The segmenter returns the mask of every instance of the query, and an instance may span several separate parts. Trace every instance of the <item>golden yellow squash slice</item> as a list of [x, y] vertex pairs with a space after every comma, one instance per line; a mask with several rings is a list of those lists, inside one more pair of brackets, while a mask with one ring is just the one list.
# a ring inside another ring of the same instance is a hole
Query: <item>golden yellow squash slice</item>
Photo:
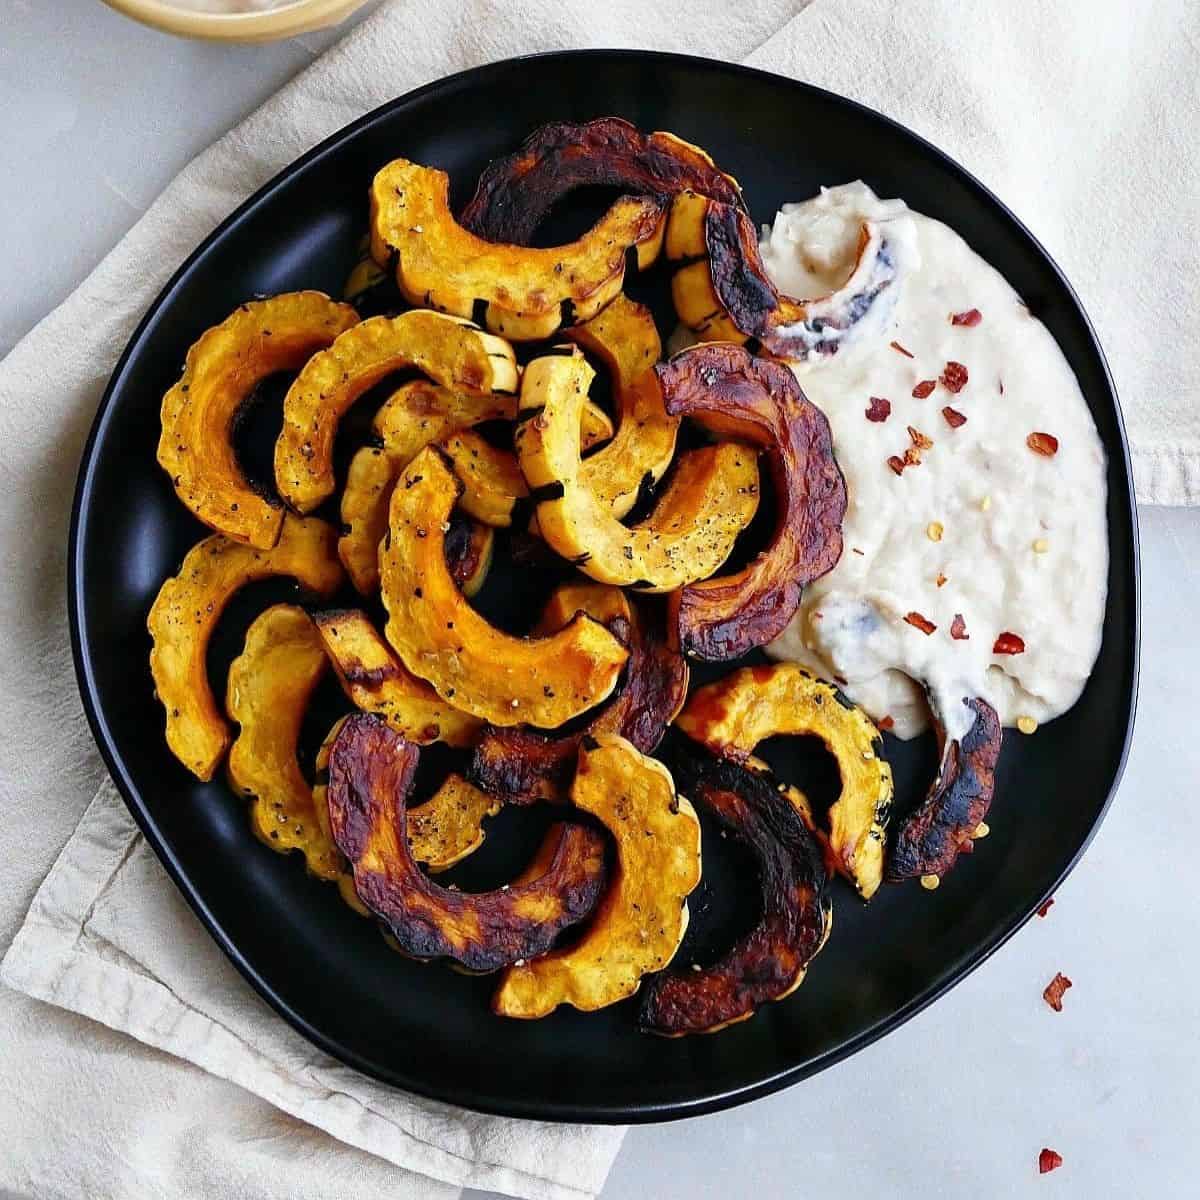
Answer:
[[529, 1019], [543, 1017], [564, 1003], [585, 1011], [599, 1009], [635, 994], [644, 975], [662, 970], [670, 963], [686, 931], [689, 916], [687, 898], [701, 878], [701, 838], [699, 821], [690, 802], [677, 794], [670, 774], [662, 764], [639, 753], [630, 743], [619, 737], [585, 738], [571, 792], [574, 805], [598, 818], [612, 833], [617, 846], [617, 867], [583, 938], [572, 946], [506, 969], [491, 1004], [499, 1015]]
[[290, 575], [321, 596], [333, 595], [344, 577], [334, 549], [335, 531], [320, 519], [285, 516], [277, 544], [270, 549], [255, 549], [217, 533], [203, 540], [187, 554], [177, 575], [164, 582], [148, 616], [147, 626], [152, 640], [150, 665], [157, 695], [166, 710], [166, 737], [169, 748], [190, 771], [202, 780], [210, 780], [230, 741], [229, 730], [209, 687], [206, 660], [210, 637], [230, 598], [247, 583], [277, 575]]
[[552, 637], [531, 639], [509, 636], [490, 624], [471, 607], [454, 585], [445, 565], [443, 540], [451, 511], [463, 488], [440, 449], [428, 446], [406, 467], [392, 496], [388, 534], [380, 554], [382, 595], [388, 614], [385, 635], [408, 670], [429, 682], [443, 699], [479, 718], [504, 726], [527, 722], [543, 728], [555, 728], [603, 700], [612, 692], [628, 652], [601, 624], [581, 614]]
[[238, 464], [230, 438], [235, 419], [258, 383], [276, 372], [300, 369], [313, 354], [324, 349], [359, 319], [353, 308], [314, 291], [285, 294], [244, 304], [222, 322], [206, 331], [188, 351], [183, 377], [164, 395], [161, 411], [162, 430], [156, 456], [185, 506], [205, 524], [237, 541], [265, 549], [276, 544], [285, 511], [252, 487]]

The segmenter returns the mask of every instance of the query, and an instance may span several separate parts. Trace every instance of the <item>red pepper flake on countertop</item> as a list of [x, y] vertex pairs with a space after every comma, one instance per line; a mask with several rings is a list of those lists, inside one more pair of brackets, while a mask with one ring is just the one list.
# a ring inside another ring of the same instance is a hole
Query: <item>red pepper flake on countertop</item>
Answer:
[[942, 408], [942, 414], [948, 425], [952, 428], [959, 428], [968, 421], [966, 416], [952, 407], [947, 406]]
[[896, 475], [902, 475], [905, 468], [908, 465], [904, 459], [897, 455], [893, 455], [886, 460], [887, 464]]
[[961, 613], [956, 613], [953, 619], [950, 629], [950, 635], [953, 640], [969, 640], [969, 635], [966, 631], [965, 621]]
[[1041, 918], [1045, 918], [1055, 902], [1054, 898], [1050, 896], [1037, 910], [1037, 915]]
[[955, 326], [974, 327], [980, 324], [982, 320], [982, 315], [979, 310], [975, 308], [970, 309], [962, 312], [951, 314], [950, 318], [951, 324]]
[[1027, 446], [1037, 454], [1047, 457], [1052, 457], [1057, 453], [1059, 446], [1058, 440], [1053, 435], [1043, 432], [1031, 432], [1026, 439]]
[[936, 380], [925, 380], [916, 384], [911, 393], [914, 398], [922, 399], [927, 397], [932, 393], [936, 386]]
[[913, 354], [897, 341], [893, 340], [890, 344], [891, 347], [899, 353], [906, 357], [911, 359], [915, 357]]
[[1026, 647], [1022, 638], [1012, 632], [1004, 631], [999, 634], [993, 646], [993, 654], [1000, 655], [1014, 655], [1023, 653]]
[[930, 635], [936, 630], [937, 626], [918, 612], [913, 611], [908, 613], [903, 620], [918, 629], [926, 635]]
[[1071, 979], [1058, 972], [1044, 990], [1043, 995], [1046, 1002], [1055, 1012], [1063, 1011], [1062, 998], [1066, 990], [1073, 986]]
[[869, 397], [869, 406], [865, 411], [866, 418], [870, 421], [879, 423], [887, 420], [891, 412], [891, 404], [888, 399], [879, 397]]
[[895, 722], [891, 715], [886, 715], [877, 722], [877, 727], [882, 731], [887, 731], [893, 729]]
[[964, 364], [953, 361], [948, 361], [939, 380], [947, 390], [956, 394], [961, 391], [968, 381], [968, 371]]
[[1039, 1174], [1046, 1174], [1055, 1170], [1062, 1166], [1063, 1160], [1061, 1155], [1052, 1149], [1044, 1148], [1040, 1151], [1038, 1163]]

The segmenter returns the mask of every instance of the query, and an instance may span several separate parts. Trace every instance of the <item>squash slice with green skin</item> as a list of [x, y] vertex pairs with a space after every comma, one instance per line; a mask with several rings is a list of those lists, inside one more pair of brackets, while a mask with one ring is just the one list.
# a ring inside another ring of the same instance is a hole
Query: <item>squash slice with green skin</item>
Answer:
[[377, 172], [371, 187], [371, 253], [378, 263], [394, 268], [397, 284], [409, 303], [469, 318], [482, 306], [486, 328], [514, 341], [539, 340], [553, 335], [563, 323], [565, 311], [584, 321], [595, 315], [623, 289], [627, 252], [633, 250], [640, 270], [654, 262], [661, 250], [667, 204], [658, 197], [621, 197], [590, 231], [572, 243], [554, 248], [538, 249], [484, 241], [459, 225], [449, 209], [447, 173], [398, 158]]
[[575, 806], [600, 820], [616, 840], [617, 867], [582, 939], [572, 946], [506, 969], [493, 999], [492, 1008], [499, 1015], [527, 1019], [543, 1018], [562, 1003], [589, 1012], [616, 1003], [636, 993], [644, 975], [664, 969], [674, 956], [688, 926], [687, 898], [702, 877], [700, 823], [689, 800], [677, 795], [671, 775], [662, 764], [639, 753], [631, 744], [618, 736], [584, 740], [570, 796]]
[[266, 550], [275, 544], [285, 515], [282, 506], [261, 494], [244, 477], [230, 439], [239, 414], [260, 381], [277, 372], [299, 370], [313, 354], [324, 349], [359, 320], [354, 309], [319, 292], [304, 291], [248, 302], [200, 337], [188, 351], [183, 377], [164, 395], [161, 411], [162, 430], [156, 455], [183, 504], [207, 526], [237, 541]]
[[747, 763], [758, 743], [778, 735], [813, 735], [819, 738], [837, 761], [843, 790], [828, 811], [828, 831], [816, 830], [818, 836], [827, 841], [836, 869], [855, 885], [863, 899], [870, 899], [882, 882], [887, 824], [893, 800], [893, 779], [878, 729], [862, 709], [848, 701], [833, 685], [819, 679], [794, 663], [744, 667], [695, 691], [676, 720], [676, 727], [720, 756]]
[[211, 779], [229, 744], [231, 734], [212, 694], [208, 680], [206, 657], [210, 637], [230, 598], [245, 584], [274, 576], [290, 575], [321, 596], [333, 595], [344, 578], [335, 550], [335, 530], [316, 518], [299, 518], [289, 514], [285, 516], [277, 544], [269, 550], [256, 549], [217, 533], [203, 540], [186, 555], [178, 574], [164, 582], [148, 615], [147, 626], [152, 642], [150, 665], [157, 696], [167, 712], [166, 739], [171, 752], [200, 780]]
[[521, 394], [521, 419], [514, 438], [520, 465], [537, 504], [536, 515], [541, 536], [558, 553], [597, 581], [656, 593], [674, 591], [688, 583], [707, 578], [726, 560], [737, 537], [753, 517], [759, 500], [756, 452], [730, 442], [681, 454], [673, 474], [650, 516], [634, 527], [623, 526], [584, 483], [578, 444], [579, 414], [594, 372], [578, 351], [535, 358], [525, 369]]
[[612, 692], [628, 652], [604, 626], [581, 614], [552, 637], [531, 639], [509, 636], [488, 623], [457, 591], [446, 567], [443, 547], [444, 529], [463, 486], [438, 447], [427, 447], [406, 467], [391, 499], [389, 531], [380, 553], [382, 596], [388, 615], [385, 635], [408, 670], [429, 682], [444, 700], [495, 725], [526, 723], [554, 729], [602, 701]]
[[285, 397], [282, 429], [275, 447], [275, 478], [280, 495], [297, 511], [308, 513], [334, 492], [333, 449], [339, 420], [361, 395], [396, 371], [415, 368], [444, 386], [478, 394], [516, 391], [518, 374], [511, 346], [463, 319], [426, 311], [410, 311], [393, 318], [375, 317], [359, 323], [306, 363]]

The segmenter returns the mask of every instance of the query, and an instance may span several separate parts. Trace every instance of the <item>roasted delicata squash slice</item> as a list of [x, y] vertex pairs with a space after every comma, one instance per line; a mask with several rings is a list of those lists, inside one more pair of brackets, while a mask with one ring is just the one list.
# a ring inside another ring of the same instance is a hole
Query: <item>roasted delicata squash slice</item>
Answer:
[[618, 860], [607, 890], [580, 942], [506, 969], [491, 1005], [498, 1015], [528, 1019], [544, 1017], [562, 1003], [590, 1012], [634, 995], [646, 974], [663, 970], [672, 959], [688, 926], [687, 898], [702, 877], [700, 823], [689, 801], [676, 793], [671, 775], [662, 764], [639, 753], [628, 741], [612, 738], [584, 740], [570, 795], [575, 806], [599, 819], [615, 838]]
[[345, 694], [359, 709], [379, 716], [408, 740], [420, 745], [440, 740], [458, 748], [474, 744], [482, 722], [442, 700], [428, 684], [409, 673], [362, 610], [337, 610], [315, 614], [314, 623]]
[[448, 205], [448, 177], [444, 172], [397, 158], [378, 172], [371, 187], [371, 255], [382, 265], [394, 265], [397, 283], [408, 302], [468, 318], [482, 309], [486, 328], [516, 342], [547, 338], [572, 319], [588, 320], [621, 291], [629, 252], [641, 270], [653, 263], [660, 252], [665, 224], [666, 202], [656, 197], [621, 197], [595, 226], [575, 242], [546, 250], [486, 242], [457, 223]]
[[516, 805], [564, 799], [584, 737], [620, 736], [629, 740], [637, 750], [648, 753], [654, 749], [686, 698], [689, 675], [686, 661], [648, 622], [620, 589], [596, 583], [566, 583], [553, 592], [533, 633], [544, 637], [564, 627], [579, 611], [602, 623], [629, 648], [629, 657], [617, 691], [581, 731], [556, 735], [525, 727], [486, 729], [475, 748], [470, 773], [472, 780], [486, 791]]
[[456, 474], [464, 487], [459, 503], [461, 510], [485, 525], [495, 527], [511, 527], [515, 508], [528, 496], [528, 489], [515, 455], [511, 452], [494, 446], [478, 434], [470, 430], [447, 437], [439, 444], [452, 464]]
[[189, 350], [182, 378], [164, 395], [161, 412], [162, 429], [157, 456], [184, 505], [205, 524], [233, 539], [265, 550], [276, 544], [285, 510], [254, 487], [243, 475], [230, 440], [237, 417], [259, 383], [276, 372], [298, 370], [315, 353], [324, 349], [359, 320], [355, 310], [316, 291], [303, 291], [245, 303], [221, 323], [205, 332]]
[[860, 229], [855, 260], [840, 288], [826, 296], [796, 299], [778, 291], [768, 274], [759, 253], [757, 228], [746, 212], [720, 200], [685, 191], [674, 198], [670, 214], [666, 253], [673, 259], [700, 258], [678, 269], [672, 280], [673, 300], [679, 320], [708, 341], [743, 341], [753, 339], [777, 358], [799, 361], [836, 353], [844, 337], [887, 296], [897, 276], [897, 256], [881, 223], [866, 220]]
[[406, 467], [391, 499], [389, 531], [380, 554], [382, 595], [388, 614], [385, 635], [409, 671], [428, 681], [443, 699], [471, 714], [501, 726], [525, 722], [554, 729], [608, 697], [615, 686], [628, 651], [601, 625], [582, 613], [554, 636], [532, 639], [509, 636], [488, 623], [457, 591], [446, 567], [443, 547], [444, 529], [463, 486], [438, 447], [427, 447]]
[[634, 527], [623, 526], [582, 481], [579, 449], [579, 413], [594, 372], [579, 351], [542, 356], [526, 366], [521, 393], [521, 418], [514, 436], [518, 459], [537, 505], [536, 515], [541, 536], [558, 553], [601, 582], [652, 592], [668, 592], [711, 575], [727, 558], [738, 535], [754, 515], [758, 501], [758, 472], [754, 453], [734, 443], [703, 448], [681, 455], [673, 474], [649, 518]]
[[715, 758], [694, 746], [673, 745], [667, 759], [678, 788], [718, 822], [725, 833], [743, 843], [757, 859], [762, 912], [756, 925], [713, 965], [696, 970], [672, 969], [652, 977], [644, 991], [639, 1024], [644, 1031], [675, 1037], [696, 1033], [712, 1033], [751, 1016], [761, 1003], [783, 999], [801, 985], [808, 965], [828, 938], [832, 920], [829, 881], [820, 848], [790, 797], [777, 789], [771, 778], [732, 761]]
[[243, 651], [229, 667], [225, 709], [240, 728], [227, 759], [227, 774], [234, 791], [250, 800], [251, 827], [260, 839], [277, 852], [301, 851], [309, 871], [321, 879], [336, 880], [344, 874], [344, 860], [331, 841], [326, 821], [315, 808], [313, 790], [300, 767], [296, 749], [309, 699], [329, 665], [322, 642], [308, 614], [298, 607], [281, 603], [266, 610], [249, 626]]
[[612, 517], [624, 518], [642, 494], [661, 479], [673, 459], [680, 419], [666, 413], [660, 386], [652, 369], [661, 356], [662, 346], [652, 315], [646, 307], [621, 295], [590, 321], [563, 331], [567, 338], [602, 361], [611, 377], [618, 420], [617, 433], [610, 443], [582, 461], [580, 479]]
[[188, 552], [177, 575], [163, 583], [148, 616], [147, 626], [152, 642], [150, 665], [157, 696], [166, 710], [166, 740], [171, 751], [198, 778], [209, 781], [229, 745], [230, 732], [209, 687], [206, 658], [210, 637], [230, 598], [244, 585], [270, 576], [289, 575], [320, 596], [333, 595], [343, 580], [343, 571], [334, 551], [335, 531], [321, 520], [286, 515], [276, 544], [270, 549], [256, 549], [217, 533], [203, 540]]
[[515, 392], [519, 375], [511, 347], [501, 339], [484, 332], [467, 320], [429, 311], [410, 311], [395, 317], [375, 317], [359, 323], [306, 363], [285, 397], [282, 429], [275, 449], [275, 482], [282, 497], [299, 512], [309, 512], [334, 492], [333, 449], [339, 420], [362, 394], [396, 371], [415, 368], [446, 387], [477, 393]]
[[883, 878], [885, 833], [893, 799], [893, 779], [890, 765], [885, 761], [880, 733], [868, 716], [835, 688], [793, 663], [744, 667], [694, 692], [675, 722], [680, 730], [718, 755], [745, 762], [760, 742], [777, 735], [812, 735], [818, 737], [837, 761], [843, 790], [829, 809], [827, 837], [835, 867], [869, 900]]
[[328, 811], [335, 844], [351, 863], [358, 897], [380, 918], [402, 953], [417, 959], [447, 958], [474, 972], [492, 971], [547, 951], [561, 931], [587, 917], [597, 905], [606, 881], [605, 844], [602, 834], [584, 825], [562, 825], [552, 828], [553, 849], [544, 868], [535, 879], [478, 895], [441, 887], [420, 870], [408, 847], [408, 802], [420, 750], [376, 717], [360, 714], [346, 720], [331, 749], [329, 761]]
[[830, 427], [824, 414], [804, 396], [792, 372], [782, 365], [753, 357], [740, 346], [703, 343], [682, 352], [657, 369], [668, 411], [697, 421], [716, 436], [738, 438], [764, 449], [774, 485], [777, 513], [774, 533], [768, 547], [738, 573], [691, 583], [671, 599], [672, 613], [684, 653], [709, 660], [729, 660], [771, 640], [782, 632], [798, 608], [803, 587], [832, 569], [842, 553], [842, 524], [847, 502], [846, 485], [833, 454]]
[[959, 854], [972, 852], [976, 829], [986, 816], [994, 794], [995, 772], [1002, 741], [1002, 729], [996, 711], [982, 698], [962, 698], [962, 702], [974, 715], [967, 733], [959, 740], [947, 740], [945, 720], [930, 697], [939, 744], [939, 770], [926, 799], [899, 824], [888, 860], [887, 877], [892, 882], [928, 875], [940, 877], [952, 868]]
[[620, 118], [606, 117], [584, 123], [554, 122], [535, 130], [514, 154], [492, 161], [481, 175], [475, 194], [459, 218], [464, 227], [490, 241], [526, 245], [550, 209], [567, 194], [582, 186], [616, 186], [626, 193], [669, 197], [687, 188], [740, 207], [742, 200], [736, 180], [716, 168], [707, 152], [666, 131], [644, 134]]

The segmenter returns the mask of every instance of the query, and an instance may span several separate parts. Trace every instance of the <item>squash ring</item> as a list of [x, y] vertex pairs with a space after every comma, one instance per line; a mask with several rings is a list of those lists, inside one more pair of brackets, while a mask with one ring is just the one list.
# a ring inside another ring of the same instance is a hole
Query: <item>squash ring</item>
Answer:
[[324, 349], [359, 320], [354, 309], [314, 290], [285, 294], [244, 304], [222, 322], [206, 331], [189, 349], [182, 378], [163, 396], [157, 457], [184, 505], [203, 523], [237, 541], [267, 550], [278, 540], [285, 510], [248, 483], [237, 461], [230, 436], [242, 407], [258, 383], [276, 372], [300, 369], [313, 354]]
[[572, 946], [506, 969], [491, 1004], [497, 1015], [527, 1019], [543, 1018], [561, 1004], [592, 1012], [636, 994], [644, 975], [664, 969], [675, 955], [689, 922], [687, 899], [701, 878], [701, 830], [695, 811], [687, 799], [677, 795], [671, 775], [661, 763], [640, 754], [630, 743], [618, 737], [584, 739], [571, 792], [572, 804], [602, 821], [616, 840], [618, 866], [583, 938]]
[[842, 554], [842, 523], [847, 503], [846, 484], [834, 457], [830, 427], [824, 414], [805, 397], [790, 370], [779, 364], [752, 357], [744, 348], [730, 345], [702, 344], [682, 352], [657, 369], [668, 411], [691, 417], [718, 436], [742, 438], [765, 450], [775, 488], [778, 517], [770, 545], [739, 573], [692, 584], [671, 599], [672, 614], [685, 653], [710, 660], [727, 660], [772, 640], [782, 632], [798, 608], [803, 587], [831, 570]]
[[933, 710], [939, 745], [939, 769], [927, 797], [916, 810], [900, 822], [888, 861], [887, 878], [891, 883], [926, 875], [942, 876], [953, 867], [959, 854], [972, 852], [974, 832], [987, 815], [994, 793], [995, 770], [1002, 742], [1002, 729], [995, 709], [981, 698], [963, 698], [962, 703], [974, 712], [973, 723], [961, 740], [946, 740], [945, 722], [934, 706]]
[[687, 188], [740, 207], [743, 202], [736, 180], [717, 169], [708, 153], [668, 132], [642, 133], [624, 119], [606, 116], [583, 123], [555, 122], [536, 129], [514, 154], [492, 161], [481, 175], [474, 196], [461, 213], [460, 224], [487, 241], [526, 245], [551, 208], [571, 191], [584, 186], [618, 186], [628, 193], [668, 197]]
[[895, 790], [890, 766], [883, 757], [882, 740], [873, 722], [862, 710], [845, 699], [836, 688], [791, 662], [742, 668], [694, 692], [676, 721], [677, 728], [718, 755], [745, 763], [760, 742], [777, 735], [815, 734], [836, 759], [842, 782], [841, 794], [828, 810], [829, 834], [817, 831], [819, 838], [827, 838], [837, 870], [853, 883], [864, 899], [870, 899], [882, 881], [886, 828]]
[[409, 671], [428, 681], [442, 698], [472, 715], [502, 726], [527, 722], [554, 729], [606, 698], [612, 692], [628, 652], [602, 625], [581, 614], [552, 638], [528, 639], [510, 636], [493, 627], [468, 604], [454, 586], [447, 571], [442, 542], [450, 513], [463, 487], [438, 447], [424, 449], [405, 469], [391, 500], [389, 532], [380, 554], [383, 603], [388, 612], [385, 635]]
[[475, 972], [492, 971], [549, 950], [560, 931], [588, 916], [600, 898], [606, 880], [605, 843], [601, 833], [582, 825], [559, 826], [551, 835], [555, 845], [546, 869], [534, 880], [486, 893], [472, 895], [438, 886], [420, 870], [409, 851], [407, 839], [407, 802], [420, 750], [374, 716], [359, 714], [349, 718], [336, 738], [329, 757], [328, 807], [334, 842], [351, 863], [358, 897], [383, 921], [402, 953], [421, 960], [448, 958]]
[[556, 736], [528, 728], [487, 728], [475, 748], [469, 776], [479, 787], [513, 805], [564, 799], [584, 737], [619, 736], [628, 740], [638, 752], [652, 753], [687, 696], [689, 673], [685, 659], [656, 633], [651, 631], [621, 590], [594, 583], [561, 585], [552, 595], [534, 632], [543, 636], [559, 630], [579, 611], [604, 624], [629, 647], [629, 656], [623, 676], [613, 696], [581, 732]]
[[681, 455], [673, 476], [648, 519], [635, 526], [626, 528], [599, 501], [582, 480], [578, 446], [579, 412], [594, 372], [576, 348], [567, 353], [556, 353], [537, 358], [526, 367], [521, 394], [521, 421], [514, 436], [519, 462], [537, 502], [536, 515], [541, 535], [554, 550], [598, 581], [653, 592], [668, 592], [712, 574], [728, 556], [739, 533], [749, 523], [758, 505], [758, 475], [755, 457], [740, 446], [729, 444], [697, 450]]
[[667, 203], [656, 197], [624, 197], [616, 201], [602, 219], [575, 242], [546, 250], [487, 242], [456, 223], [448, 205], [447, 173], [398, 158], [377, 172], [371, 187], [371, 254], [381, 265], [394, 263], [396, 282], [409, 303], [469, 318], [483, 307], [483, 324], [491, 331], [518, 342], [551, 337], [564, 323], [591, 318], [622, 290], [629, 251], [641, 270], [652, 264], [661, 252]]
[[502, 340], [484, 332], [467, 320], [427, 311], [411, 311], [394, 318], [376, 316], [356, 325], [307, 362], [285, 396], [282, 429], [275, 447], [275, 481], [280, 494], [295, 510], [308, 513], [334, 492], [333, 449], [339, 420], [362, 394], [399, 369], [417, 369], [445, 386], [475, 393], [515, 392], [519, 375], [511, 347]]
[[173, 754], [200, 780], [210, 781], [230, 742], [230, 730], [212, 694], [208, 680], [206, 657], [211, 634], [230, 599], [243, 585], [272, 576], [291, 575], [318, 595], [331, 596], [343, 581], [343, 571], [334, 551], [335, 530], [316, 518], [299, 518], [288, 514], [284, 518], [277, 543], [270, 550], [257, 549], [215, 533], [194, 546], [185, 557], [177, 575], [165, 580], [148, 614], [147, 626], [152, 642], [150, 665], [156, 693], [166, 712], [166, 741]]
[[712, 1033], [752, 1016], [760, 1003], [782, 999], [800, 986], [809, 964], [827, 940], [832, 921], [829, 881], [820, 849], [791, 799], [772, 785], [770, 778], [729, 760], [715, 758], [696, 747], [673, 746], [668, 760], [678, 786], [730, 834], [747, 845], [759, 862], [762, 914], [755, 927], [715, 964], [697, 971], [670, 970], [652, 978], [644, 992], [639, 1024], [643, 1031], [674, 1037], [697, 1033]]

